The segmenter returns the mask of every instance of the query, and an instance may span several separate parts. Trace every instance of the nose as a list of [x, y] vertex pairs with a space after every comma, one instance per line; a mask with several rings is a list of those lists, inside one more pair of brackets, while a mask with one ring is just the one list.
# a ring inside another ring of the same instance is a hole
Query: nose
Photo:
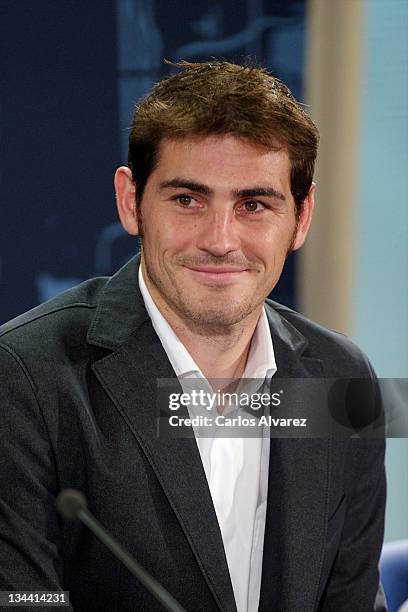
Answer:
[[219, 257], [224, 256], [229, 253], [240, 249], [240, 242], [233, 210], [214, 210], [208, 213], [206, 218], [202, 220], [202, 228], [198, 236], [197, 243], [198, 248], [211, 254]]

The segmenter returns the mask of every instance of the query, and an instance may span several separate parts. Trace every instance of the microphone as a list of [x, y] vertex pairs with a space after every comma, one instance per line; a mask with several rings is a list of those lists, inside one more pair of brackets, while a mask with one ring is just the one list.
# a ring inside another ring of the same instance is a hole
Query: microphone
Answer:
[[74, 521], [79, 520], [89, 528], [99, 540], [103, 542], [109, 549], [129, 570], [142, 584], [163, 606], [169, 612], [187, 612], [160, 583], [152, 576], [120, 545], [118, 541], [114, 539], [88, 510], [86, 498], [81, 492], [74, 489], [65, 489], [57, 496], [57, 509], [64, 519], [68, 521]]

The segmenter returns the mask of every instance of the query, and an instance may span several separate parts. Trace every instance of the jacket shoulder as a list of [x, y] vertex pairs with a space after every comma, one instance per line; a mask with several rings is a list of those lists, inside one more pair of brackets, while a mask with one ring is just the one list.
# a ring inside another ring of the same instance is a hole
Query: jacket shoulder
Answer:
[[346, 376], [373, 376], [373, 369], [366, 355], [352, 340], [342, 333], [329, 329], [309, 319], [300, 313], [269, 299], [265, 302], [280, 316], [287, 326], [293, 328], [305, 338], [307, 344], [305, 355], [321, 360], [325, 363], [328, 374], [332, 371], [335, 376], [342, 372]]
[[96, 277], [88, 280], [59, 294], [51, 299], [16, 317], [0, 326], [0, 343], [18, 348], [20, 344], [24, 346], [37, 342], [42, 343], [67, 333], [78, 333], [81, 329], [86, 333], [93, 311], [97, 306], [100, 295], [110, 277]]

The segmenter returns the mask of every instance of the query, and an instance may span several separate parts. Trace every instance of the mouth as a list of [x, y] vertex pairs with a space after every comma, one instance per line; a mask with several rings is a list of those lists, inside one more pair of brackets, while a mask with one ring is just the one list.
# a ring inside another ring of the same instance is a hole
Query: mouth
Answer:
[[186, 266], [186, 269], [190, 271], [194, 275], [196, 279], [199, 279], [213, 283], [229, 283], [241, 278], [244, 273], [249, 272], [249, 268], [239, 268], [228, 266], [206, 266], [194, 267]]

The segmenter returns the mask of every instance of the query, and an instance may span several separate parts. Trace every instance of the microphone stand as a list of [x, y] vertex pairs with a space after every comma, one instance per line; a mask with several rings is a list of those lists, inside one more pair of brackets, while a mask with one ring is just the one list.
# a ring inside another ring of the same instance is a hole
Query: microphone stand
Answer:
[[114, 539], [91, 513], [88, 509], [86, 500], [82, 493], [73, 489], [65, 489], [58, 495], [57, 502], [57, 507], [61, 515], [67, 520], [72, 521], [79, 520], [89, 528], [99, 540], [103, 542], [109, 549], [129, 570], [142, 584], [163, 606], [168, 612], [187, 612], [160, 583], [152, 576]]

